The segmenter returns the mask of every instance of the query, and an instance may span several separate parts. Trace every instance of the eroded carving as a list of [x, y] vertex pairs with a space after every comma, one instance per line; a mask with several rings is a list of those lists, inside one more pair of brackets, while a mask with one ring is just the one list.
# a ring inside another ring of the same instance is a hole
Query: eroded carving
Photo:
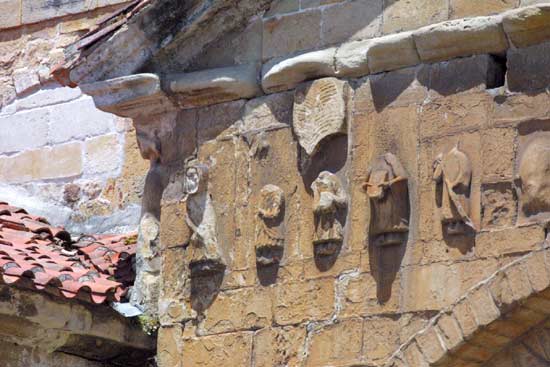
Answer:
[[346, 209], [347, 205], [347, 196], [338, 177], [328, 171], [324, 171], [319, 174], [317, 179], [312, 183], [311, 188], [314, 194], [313, 203], [315, 230], [313, 242], [315, 255], [326, 256], [334, 255], [340, 247], [343, 241], [342, 211]]
[[380, 246], [399, 245], [405, 242], [408, 234], [410, 211], [407, 182], [407, 173], [395, 155], [387, 153], [376, 158], [369, 169], [367, 175], [367, 181], [363, 187], [367, 194], [370, 200], [371, 210], [370, 235], [375, 245]]
[[139, 149], [141, 154], [143, 158], [152, 162], [159, 162], [161, 157], [160, 140], [156, 132], [146, 128], [142, 128], [138, 125], [136, 128], [136, 135]]
[[346, 133], [346, 114], [347, 86], [346, 82], [333, 78], [319, 79], [296, 90], [293, 114], [293, 128], [300, 144], [309, 156], [312, 156], [317, 150], [321, 141], [330, 135]]
[[454, 146], [447, 154], [440, 153], [436, 158], [434, 165], [434, 174], [433, 178], [438, 186], [438, 191], [437, 204], [440, 210], [441, 221], [447, 233], [451, 235], [464, 234], [469, 228], [475, 231], [475, 226], [470, 217], [470, 188], [472, 173], [472, 168], [470, 160], [466, 154], [459, 150], [458, 146]]
[[260, 202], [257, 214], [256, 233], [255, 245], [257, 264], [261, 266], [266, 266], [278, 264], [282, 257], [284, 249], [284, 192], [277, 186], [269, 184], [263, 187], [260, 192]]
[[186, 170], [184, 181], [184, 189], [187, 194], [186, 209], [187, 207], [186, 222], [192, 233], [189, 243], [190, 258], [189, 265], [192, 275], [207, 275], [213, 273], [223, 272], [225, 268], [218, 242], [216, 232], [216, 216], [211, 196], [208, 190], [208, 167], [200, 163], [192, 162]]
[[550, 213], [550, 134], [541, 134], [530, 139], [526, 144], [523, 152], [520, 157], [518, 169], [519, 180], [518, 184], [520, 193], [521, 204], [520, 205], [522, 216], [527, 217], [537, 216], [544, 213]]

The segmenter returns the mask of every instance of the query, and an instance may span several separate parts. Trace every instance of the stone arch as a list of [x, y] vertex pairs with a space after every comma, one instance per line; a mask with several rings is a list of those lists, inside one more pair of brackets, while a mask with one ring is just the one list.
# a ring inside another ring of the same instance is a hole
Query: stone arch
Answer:
[[473, 287], [454, 303], [441, 311], [431, 319], [427, 326], [415, 334], [397, 349], [384, 366], [388, 367], [469, 366], [482, 366], [519, 338], [527, 334], [530, 330], [546, 321], [550, 316], [550, 244], [544, 241], [538, 248], [504, 266], [487, 278]]

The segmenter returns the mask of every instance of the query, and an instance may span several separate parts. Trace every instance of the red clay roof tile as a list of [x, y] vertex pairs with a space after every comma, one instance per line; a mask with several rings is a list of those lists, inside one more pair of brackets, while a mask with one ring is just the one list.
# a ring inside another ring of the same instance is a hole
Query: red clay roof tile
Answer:
[[23, 209], [0, 202], [0, 282], [47, 292], [68, 299], [76, 298], [93, 303], [102, 303], [106, 301], [120, 301], [134, 281], [135, 276], [132, 264], [136, 249], [136, 234], [83, 236], [73, 244], [69, 233], [62, 228], [51, 226], [45, 218], [29, 214]]

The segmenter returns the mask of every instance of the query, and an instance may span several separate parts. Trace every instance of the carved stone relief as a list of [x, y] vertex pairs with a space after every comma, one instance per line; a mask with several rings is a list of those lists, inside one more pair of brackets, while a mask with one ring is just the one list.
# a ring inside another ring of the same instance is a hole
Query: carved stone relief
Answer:
[[317, 150], [321, 141], [330, 135], [346, 133], [346, 114], [347, 92], [347, 83], [334, 78], [326, 78], [316, 80], [296, 89], [294, 106], [293, 111], [293, 128], [300, 144], [309, 156], [312, 156]]
[[367, 176], [367, 181], [363, 186], [370, 200], [371, 210], [370, 235], [374, 241], [375, 245], [380, 246], [399, 245], [405, 242], [409, 228], [410, 207], [407, 183], [408, 181], [406, 171], [396, 157], [392, 153], [387, 153], [376, 158], [369, 169]]
[[315, 255], [326, 256], [334, 255], [340, 247], [343, 241], [342, 210], [347, 209], [347, 196], [338, 177], [327, 171], [322, 171], [311, 186], [314, 195], [313, 204], [315, 230], [313, 242]]
[[211, 196], [208, 190], [208, 169], [205, 165], [193, 162], [189, 165], [185, 172], [184, 185], [184, 189], [187, 195], [186, 207], [187, 209], [186, 218], [186, 222], [192, 232], [189, 243], [189, 264], [192, 275], [207, 275], [213, 273], [223, 272], [225, 268], [225, 263], [222, 258], [216, 234], [216, 216]]
[[524, 218], [536, 217], [546, 213], [550, 214], [550, 133], [544, 132], [533, 136], [525, 142], [523, 149], [520, 155], [518, 169], [517, 171], [518, 175], [517, 185], [519, 190], [520, 202], [520, 216]]
[[257, 214], [256, 231], [255, 245], [257, 264], [263, 266], [275, 265], [279, 263], [283, 254], [284, 248], [284, 193], [279, 187], [270, 184], [263, 187], [260, 192], [260, 202]]
[[476, 229], [471, 217], [470, 208], [471, 208], [470, 195], [472, 172], [471, 162], [467, 155], [459, 150], [458, 146], [454, 146], [447, 154], [440, 153], [436, 158], [434, 164], [434, 174], [433, 178], [437, 185], [437, 205], [440, 211], [441, 221], [448, 235], [453, 235], [464, 234], [469, 228], [475, 231]]

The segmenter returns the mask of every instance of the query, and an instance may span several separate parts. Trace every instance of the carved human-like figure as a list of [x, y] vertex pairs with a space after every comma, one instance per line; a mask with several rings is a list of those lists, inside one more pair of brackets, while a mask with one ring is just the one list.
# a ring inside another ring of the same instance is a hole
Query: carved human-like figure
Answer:
[[525, 217], [532, 217], [550, 213], [550, 136], [547, 134], [540, 134], [529, 140], [520, 157], [518, 169], [521, 206], [521, 214]]
[[347, 195], [344, 190], [338, 177], [327, 171], [322, 171], [311, 186], [314, 195], [313, 202], [313, 207], [315, 219], [315, 230], [313, 242], [315, 253], [321, 256], [327, 256], [334, 255], [338, 250], [343, 240], [343, 227], [341, 221], [341, 213], [347, 206]]
[[434, 165], [434, 179], [439, 188], [440, 197], [438, 197], [437, 204], [440, 209], [441, 221], [446, 230], [449, 235], [464, 234], [468, 227], [475, 231], [475, 226], [470, 217], [470, 188], [472, 172], [471, 163], [466, 154], [459, 150], [458, 146], [454, 146], [447, 154], [440, 153], [436, 158]]
[[410, 212], [407, 182], [407, 175], [404, 168], [395, 156], [389, 152], [376, 158], [372, 165], [369, 169], [367, 175], [367, 181], [363, 187], [370, 199], [371, 210], [370, 235], [373, 239], [375, 245], [380, 246], [398, 245], [405, 242], [407, 233], [409, 228], [409, 220]]
[[260, 203], [257, 214], [256, 233], [255, 243], [257, 260], [257, 264], [261, 266], [266, 266], [278, 264], [280, 262], [284, 248], [284, 192], [277, 186], [269, 184], [260, 189]]
[[216, 232], [216, 217], [212, 199], [208, 191], [208, 169], [205, 165], [197, 163], [193, 163], [186, 170], [184, 181], [184, 189], [187, 194], [186, 209], [187, 207], [186, 222], [192, 233], [189, 243], [190, 255], [190, 266], [192, 275], [200, 275], [223, 271], [225, 266], [218, 243]]

